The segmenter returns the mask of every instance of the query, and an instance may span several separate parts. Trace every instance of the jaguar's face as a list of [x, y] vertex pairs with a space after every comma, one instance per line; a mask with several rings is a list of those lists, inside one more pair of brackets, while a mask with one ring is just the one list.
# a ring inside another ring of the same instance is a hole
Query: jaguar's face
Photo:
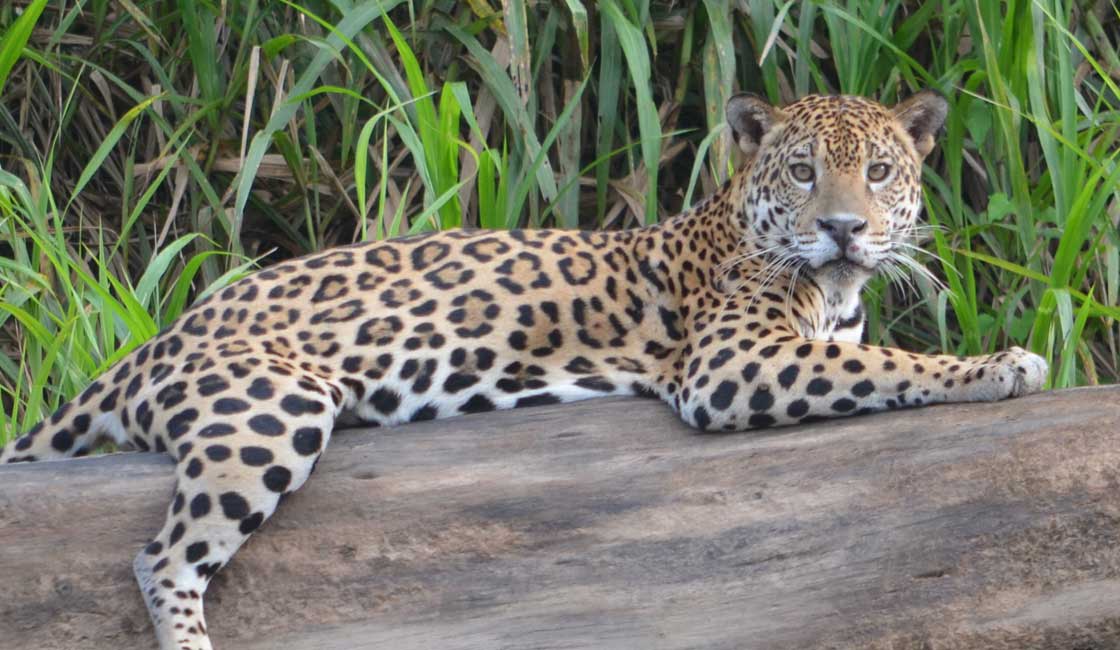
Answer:
[[921, 209], [920, 163], [933, 147], [933, 135], [942, 125], [948, 105], [943, 98], [933, 93], [921, 93], [892, 108], [858, 97], [810, 96], [779, 110], [752, 96], [737, 96], [728, 105], [728, 119], [743, 150], [753, 157], [743, 237], [757, 249], [763, 249], [772, 263], [804, 268], [818, 276], [864, 280], [885, 264], [904, 254]]

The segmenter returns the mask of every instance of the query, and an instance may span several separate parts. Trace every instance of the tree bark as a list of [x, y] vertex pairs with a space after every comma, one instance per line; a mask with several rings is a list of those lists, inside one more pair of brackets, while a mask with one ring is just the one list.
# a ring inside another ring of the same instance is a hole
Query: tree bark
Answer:
[[[1120, 386], [1049, 393], [995, 404], [948, 405], [748, 434], [698, 434], [684, 427], [659, 401], [607, 400], [473, 416], [383, 430], [338, 432], [311, 482], [288, 500], [211, 584], [205, 608], [218, 650], [287, 648], [316, 650], [558, 648], [879, 648], [884, 650], [982, 648], [1120, 649]], [[0, 648], [89, 649], [154, 648], [150, 625], [130, 570], [133, 556], [159, 527], [174, 484], [170, 459], [151, 454], [122, 454], [0, 468]]]

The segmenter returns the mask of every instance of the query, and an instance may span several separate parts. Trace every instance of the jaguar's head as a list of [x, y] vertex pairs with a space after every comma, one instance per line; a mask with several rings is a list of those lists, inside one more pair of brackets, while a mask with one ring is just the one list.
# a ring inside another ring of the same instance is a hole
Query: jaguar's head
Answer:
[[885, 265], [902, 263], [912, 241], [921, 207], [921, 163], [934, 147], [934, 136], [943, 124], [948, 108], [946, 100], [935, 92], [923, 91], [890, 108], [864, 98], [848, 96], [809, 96], [780, 109], [753, 95], [737, 95], [728, 102], [727, 119], [738, 145], [751, 158], [743, 237], [750, 249], [762, 252], [770, 263], [805, 269], [816, 278], [842, 284], [860, 284]]

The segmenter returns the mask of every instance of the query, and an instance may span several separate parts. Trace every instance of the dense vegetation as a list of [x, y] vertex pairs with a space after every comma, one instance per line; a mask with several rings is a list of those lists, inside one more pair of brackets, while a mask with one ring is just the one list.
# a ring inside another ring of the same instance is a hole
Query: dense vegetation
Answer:
[[1120, 20], [1115, 0], [787, 0], [536, 0], [397, 0], [294, 3], [251, 0], [14, 0], [0, 11], [0, 366], [0, 440], [36, 420], [206, 292], [259, 265], [340, 243], [435, 228], [537, 226], [622, 228], [669, 217], [723, 181], [737, 160], [721, 122], [724, 100], [745, 89], [779, 102], [810, 92], [862, 93], [890, 103], [923, 86], [944, 91], [954, 106], [939, 149], [927, 167], [928, 265], [943, 282], [878, 280], [869, 297], [871, 342], [978, 354], [1014, 344], [1028, 346], [1052, 359], [1054, 386], [1113, 381], [1118, 378], [1118, 137]]

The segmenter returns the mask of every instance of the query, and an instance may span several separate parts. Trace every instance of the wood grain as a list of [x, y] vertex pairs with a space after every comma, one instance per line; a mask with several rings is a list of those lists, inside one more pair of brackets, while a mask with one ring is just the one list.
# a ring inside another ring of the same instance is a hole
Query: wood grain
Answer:
[[[872, 648], [891, 649], [1023, 648], [1100, 650], [1120, 648], [1120, 386], [1056, 392], [995, 404], [945, 406], [748, 434], [696, 434], [654, 400], [607, 400], [465, 417], [386, 430], [338, 432], [316, 474], [242, 550], [209, 590], [206, 614], [218, 650], [279, 648], [329, 650], [632, 648]], [[131, 558], [160, 524], [173, 484], [170, 460], [147, 453], [0, 468], [0, 648], [89, 649], [154, 648], [147, 617], [131, 576]]]

